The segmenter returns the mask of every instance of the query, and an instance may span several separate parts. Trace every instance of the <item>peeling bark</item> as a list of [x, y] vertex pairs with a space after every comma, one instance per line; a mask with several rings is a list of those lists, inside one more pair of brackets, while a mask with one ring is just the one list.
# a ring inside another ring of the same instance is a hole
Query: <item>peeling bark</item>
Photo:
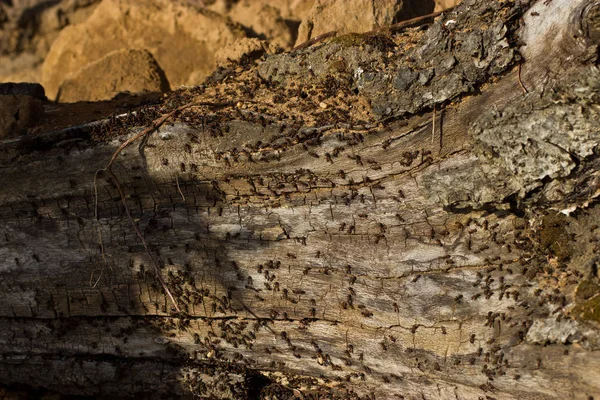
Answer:
[[[428, 29], [415, 28], [385, 36], [347, 35], [292, 53], [271, 57], [256, 67], [217, 71], [207, 85], [175, 96], [125, 119], [96, 123], [93, 134], [86, 126], [0, 142], [0, 211], [0, 319], [0, 384], [24, 383], [79, 395], [211, 396], [232, 398], [309, 396], [395, 398], [582, 398], [600, 395], [598, 248], [599, 131], [596, 127], [600, 84], [597, 62], [598, 3], [590, 0], [516, 1], [493, 2], [466, 0], [455, 10], [438, 18]], [[142, 122], [190, 101], [215, 101], [220, 107], [190, 106], [171, 123], [120, 153], [110, 173], [99, 173], [126, 137], [110, 134], [121, 126], [138, 133]], [[154, 273], [155, 261], [182, 311], [177, 314]], [[275, 98], [272, 104], [237, 99], [249, 86], [255, 99]], [[144, 238], [147, 251], [128, 215]]]

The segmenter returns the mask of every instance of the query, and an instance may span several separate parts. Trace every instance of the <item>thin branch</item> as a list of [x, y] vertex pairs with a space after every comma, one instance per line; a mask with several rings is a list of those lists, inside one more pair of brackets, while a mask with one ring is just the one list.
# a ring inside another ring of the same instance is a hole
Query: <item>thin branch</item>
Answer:
[[186, 200], [184, 195], [181, 189], [179, 184], [178, 177], [179, 176], [175, 175], [176, 180], [176, 184], [179, 194], [180, 194], [183, 201], [185, 203]]
[[92, 286], [92, 282], [95, 269], [92, 273], [90, 277], [90, 287], [93, 289], [97, 286], [103, 274], [103, 272], [104, 268], [102, 268], [98, 277], [96, 281]]
[[440, 149], [439, 147], [439, 152], [441, 152], [443, 145], [443, 126], [445, 110], [443, 107], [441, 111], [440, 110], [439, 127], [439, 143]]
[[434, 144], [435, 134], [436, 113], [436, 108], [434, 103], [433, 109], [432, 128], [432, 133], [431, 142], [432, 146]]
[[527, 94], [528, 92], [528, 91], [524, 85], [521, 79], [521, 72], [522, 64], [519, 64], [518, 67], [518, 81], [524, 94]]

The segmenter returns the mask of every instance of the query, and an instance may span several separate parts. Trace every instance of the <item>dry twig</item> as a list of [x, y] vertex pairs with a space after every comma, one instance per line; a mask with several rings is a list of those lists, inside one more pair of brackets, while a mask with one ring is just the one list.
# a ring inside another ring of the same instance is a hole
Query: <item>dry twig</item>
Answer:
[[528, 92], [528, 91], [524, 85], [521, 79], [521, 74], [522, 64], [519, 64], [518, 67], [518, 81], [524, 94], [527, 94]]

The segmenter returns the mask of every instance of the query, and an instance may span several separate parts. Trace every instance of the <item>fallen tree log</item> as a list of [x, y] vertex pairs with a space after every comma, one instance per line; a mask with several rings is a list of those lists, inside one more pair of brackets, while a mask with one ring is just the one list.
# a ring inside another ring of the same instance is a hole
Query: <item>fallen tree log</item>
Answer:
[[340, 36], [297, 51], [217, 71], [204, 86], [174, 93], [160, 102], [114, 119], [1, 141], [0, 246], [0, 384], [25, 384], [77, 395], [215, 397], [460, 398], [590, 398], [600, 395], [598, 247], [599, 141], [598, 2], [589, 0], [505, 1], [466, 1], [430, 24], [398, 32]]

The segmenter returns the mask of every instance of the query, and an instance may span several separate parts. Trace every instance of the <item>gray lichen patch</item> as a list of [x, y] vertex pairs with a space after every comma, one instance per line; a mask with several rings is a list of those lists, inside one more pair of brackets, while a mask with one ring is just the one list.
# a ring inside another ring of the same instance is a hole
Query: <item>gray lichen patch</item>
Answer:
[[581, 71], [578, 77], [555, 87], [553, 92], [540, 99], [534, 95], [530, 95], [502, 110], [492, 109], [473, 123], [470, 130], [478, 145], [476, 152], [490, 163], [506, 170], [521, 186], [518, 195], [523, 196], [539, 185], [544, 178], [557, 179], [568, 177], [583, 160], [593, 155], [598, 146], [600, 135], [596, 122], [600, 116], [600, 109], [596, 103], [599, 86], [598, 68], [592, 67]]
[[418, 176], [419, 185], [433, 202], [437, 202], [445, 207], [449, 207], [457, 209], [479, 209], [487, 205], [497, 205], [503, 202], [505, 198], [514, 193], [519, 187], [519, 182], [507, 175], [505, 170], [498, 166], [482, 162], [474, 156], [462, 158], [455, 158], [441, 162], [439, 168], [433, 169]]
[[542, 109], [529, 110], [520, 103], [519, 107], [507, 109], [502, 112], [491, 111], [487, 116], [477, 122], [472, 131], [481, 145], [493, 154], [492, 162], [497, 162], [520, 180], [523, 186], [521, 195], [531, 189], [546, 177], [555, 179], [568, 176], [577, 164], [577, 160], [590, 155], [600, 139], [600, 133], [596, 131], [594, 121], [598, 111], [594, 109], [584, 110], [578, 105], [552, 105]]
[[598, 332], [582, 325], [575, 321], [566, 319], [558, 321], [554, 318], [550, 318], [543, 320], [536, 320], [527, 333], [526, 341], [532, 343], [544, 345], [552, 343], [570, 344], [575, 343], [579, 343], [586, 348], [590, 350], [598, 349], [599, 339]]

